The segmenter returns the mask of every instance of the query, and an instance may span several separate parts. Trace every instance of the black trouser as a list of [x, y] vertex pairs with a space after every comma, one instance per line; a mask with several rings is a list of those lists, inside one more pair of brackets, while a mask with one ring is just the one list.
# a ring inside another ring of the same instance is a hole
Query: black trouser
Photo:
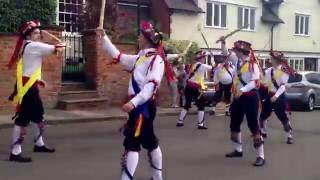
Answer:
[[192, 87], [188, 85], [187, 85], [185, 89], [185, 96], [186, 100], [185, 104], [183, 108], [187, 110], [189, 110], [191, 107], [192, 101], [196, 101], [195, 102], [197, 106], [199, 111], [204, 111], [205, 107], [205, 105], [203, 97], [201, 94], [199, 89], [197, 88]]
[[283, 125], [286, 131], [292, 130], [289, 124], [289, 119], [286, 112], [287, 104], [287, 100], [285, 95], [283, 93], [282, 96], [281, 94], [273, 104], [271, 101], [271, 95], [269, 96], [263, 101], [262, 106], [262, 111], [260, 115], [260, 123], [263, 124], [263, 121], [267, 120], [267, 118], [271, 115], [272, 111], [274, 111], [276, 115]]
[[225, 103], [229, 104], [231, 100], [231, 93], [232, 83], [230, 84], [225, 85], [221, 83], [219, 83], [219, 87], [217, 91], [215, 93], [213, 98], [214, 102], [214, 106], [222, 100], [222, 97], [224, 97], [223, 99]]
[[231, 119], [230, 128], [232, 133], [238, 133], [242, 130], [240, 128], [244, 118], [244, 115], [246, 115], [248, 126], [252, 134], [255, 135], [260, 132], [260, 130], [258, 122], [258, 114], [259, 100], [259, 96], [257, 91], [253, 91], [252, 90], [251, 95], [244, 95], [240, 96], [240, 98], [234, 100], [231, 105], [230, 109], [231, 113]]
[[148, 109], [149, 117], [144, 117], [142, 124], [141, 129], [140, 135], [137, 137], [135, 137], [135, 133], [137, 128], [138, 121], [140, 114], [140, 113], [136, 111], [136, 109], [129, 113], [129, 117], [126, 128], [125, 127], [124, 133], [125, 137], [123, 145], [124, 145], [126, 151], [140, 151], [141, 149], [140, 145], [141, 146], [149, 151], [152, 151], [158, 147], [158, 139], [154, 133], [153, 121], [154, 121], [156, 114], [156, 106], [154, 101], [149, 101], [147, 109]]
[[43, 121], [43, 118], [44, 110], [41, 98], [39, 94], [39, 90], [37, 86], [38, 85], [33, 85], [27, 92], [24, 96], [20, 107], [20, 111], [17, 113], [17, 117], [15, 119], [15, 124], [22, 127], [27, 127], [30, 122], [31, 121], [35, 123], [39, 123]]

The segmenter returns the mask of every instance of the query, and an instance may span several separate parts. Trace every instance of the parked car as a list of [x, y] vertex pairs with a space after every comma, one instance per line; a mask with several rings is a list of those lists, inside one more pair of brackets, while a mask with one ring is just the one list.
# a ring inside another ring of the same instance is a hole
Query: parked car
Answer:
[[319, 72], [307, 71], [302, 71], [304, 72], [300, 72], [295, 75], [290, 77], [288, 83], [286, 87], [287, 88], [286, 93], [290, 106], [295, 107], [302, 108], [305, 110], [310, 111], [314, 110], [315, 107], [320, 106], [320, 74]]

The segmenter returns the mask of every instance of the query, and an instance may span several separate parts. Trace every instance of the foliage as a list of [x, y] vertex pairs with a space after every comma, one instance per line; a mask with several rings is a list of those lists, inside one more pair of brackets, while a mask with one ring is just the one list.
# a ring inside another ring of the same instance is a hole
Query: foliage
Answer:
[[[188, 45], [189, 45], [190, 41], [186, 40], [176, 40], [171, 39], [164, 41], [164, 43], [165, 49], [169, 49], [171, 52], [169, 53], [179, 54], [184, 52]], [[200, 49], [197, 43], [193, 42], [187, 53], [184, 59], [184, 62], [188, 64], [189, 63], [191, 62], [194, 56], [195, 52], [199, 51]]]
[[56, 16], [56, 7], [57, 3], [56, 0], [0, 0], [0, 32], [16, 32], [19, 26], [24, 22], [35, 19], [40, 20], [42, 25], [46, 25], [53, 24], [55, 20]]

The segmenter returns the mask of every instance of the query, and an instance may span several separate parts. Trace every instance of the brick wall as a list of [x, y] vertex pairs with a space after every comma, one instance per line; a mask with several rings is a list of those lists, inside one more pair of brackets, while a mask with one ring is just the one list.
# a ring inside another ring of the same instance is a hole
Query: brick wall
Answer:
[[[127, 97], [127, 92], [129, 79], [130, 75], [128, 72], [124, 71], [123, 67], [117, 64], [109, 65], [107, 64], [111, 61], [111, 57], [102, 50], [101, 43], [97, 38], [94, 30], [89, 30], [84, 33], [84, 43], [85, 55], [87, 59], [86, 67], [85, 67], [87, 83], [91, 89], [97, 89], [100, 96], [108, 97], [110, 105], [119, 105], [125, 102]], [[169, 92], [167, 84], [164, 77], [160, 91], [159, 100], [159, 105], [164, 106], [168, 106], [170, 102], [168, 99]], [[116, 44], [116, 46], [121, 52], [131, 54], [136, 54], [136, 46], [127, 44]]]
[[[12, 92], [15, 81], [15, 68], [12, 70], [8, 70], [6, 66], [10, 57], [13, 52], [18, 36], [17, 34], [0, 34], [0, 69], [1, 73], [0, 78], [0, 112], [10, 112], [14, 110], [14, 107], [11, 102], [6, 99]], [[45, 89], [41, 89], [41, 95], [43, 99], [44, 103], [46, 107], [51, 107], [55, 106], [57, 99], [57, 95], [61, 88], [61, 74], [62, 60], [62, 56], [56, 56], [52, 55], [44, 59], [42, 77], [47, 83], [47, 87]], [[50, 30], [48, 31], [57, 36], [61, 36], [60, 30]]]

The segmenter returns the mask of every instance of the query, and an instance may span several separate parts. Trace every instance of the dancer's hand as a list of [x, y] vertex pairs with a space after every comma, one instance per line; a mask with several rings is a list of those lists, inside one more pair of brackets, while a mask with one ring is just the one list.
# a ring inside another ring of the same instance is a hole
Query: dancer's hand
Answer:
[[125, 104], [122, 106], [122, 109], [123, 111], [128, 113], [132, 111], [135, 107], [133, 104], [134, 103], [129, 102]]
[[219, 39], [220, 42], [224, 44], [226, 39], [224, 36], [221, 36]]
[[99, 28], [99, 26], [96, 30], [96, 34], [97, 34], [99, 38], [103, 38], [106, 34], [104, 29], [103, 28]]
[[236, 99], [240, 98], [243, 93], [242, 91], [236, 91], [235, 97]]

